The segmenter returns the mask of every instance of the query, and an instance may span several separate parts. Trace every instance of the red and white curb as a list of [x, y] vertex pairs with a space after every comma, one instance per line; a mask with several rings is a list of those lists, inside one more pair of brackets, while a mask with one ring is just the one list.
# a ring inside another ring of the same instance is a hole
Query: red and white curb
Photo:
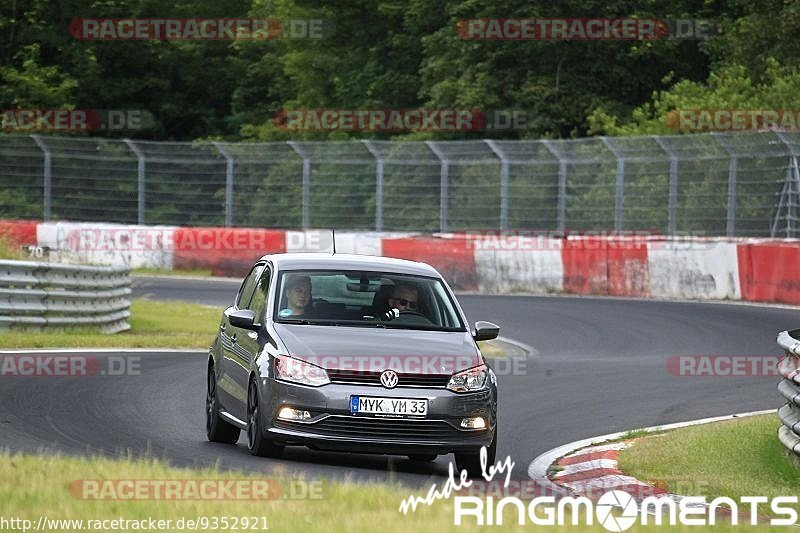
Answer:
[[553, 466], [558, 470], [550, 476], [551, 481], [565, 488], [574, 494], [590, 497], [594, 499], [599, 498], [603, 493], [614, 490], [620, 490], [628, 493], [640, 500], [648, 496], [658, 496], [666, 494], [666, 491], [639, 480], [634, 477], [626, 475], [618, 468], [618, 453], [630, 445], [626, 442], [618, 442], [610, 444], [589, 447], [570, 454], [557, 460]]
[[[621, 432], [612, 434], [589, 438], [563, 445], [543, 453], [532, 461], [528, 468], [528, 476], [538, 484], [549, 489], [556, 494], [566, 493], [572, 496], [583, 496], [595, 500], [599, 498], [606, 492], [617, 490], [628, 493], [638, 502], [649, 496], [666, 496], [679, 501], [683, 496], [670, 493], [622, 472], [618, 466], [618, 458], [620, 451], [630, 446], [630, 442], [622, 441], [628, 433]], [[747, 417], [775, 413], [774, 409], [765, 410], [696, 420], [646, 428], [641, 432], [650, 433]]]

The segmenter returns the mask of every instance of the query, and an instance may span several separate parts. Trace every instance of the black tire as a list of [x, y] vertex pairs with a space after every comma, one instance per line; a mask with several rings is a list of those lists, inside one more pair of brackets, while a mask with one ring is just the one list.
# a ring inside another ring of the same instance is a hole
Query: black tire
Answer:
[[437, 458], [437, 454], [413, 454], [408, 456], [410, 460], [414, 461], [423, 462], [432, 462]]
[[277, 458], [283, 454], [284, 447], [273, 442], [265, 438], [263, 428], [263, 417], [261, 411], [257, 384], [251, 380], [248, 390], [248, 425], [247, 429], [248, 443], [248, 448], [251, 454], [256, 456]]
[[206, 410], [206, 429], [208, 441], [229, 444], [234, 444], [238, 442], [240, 435], [240, 429], [221, 418], [219, 414], [219, 406], [216, 391], [216, 378], [213, 364], [208, 368], [207, 387]]
[[[469, 478], [477, 478], [482, 476], [482, 469], [480, 459], [480, 447], [476, 450], [467, 452], [458, 452], [454, 454], [456, 465], [459, 471], [465, 470]], [[496, 457], [497, 435], [497, 425], [495, 427], [491, 444], [487, 448], [487, 455], [486, 466], [487, 470], [495, 463]]]

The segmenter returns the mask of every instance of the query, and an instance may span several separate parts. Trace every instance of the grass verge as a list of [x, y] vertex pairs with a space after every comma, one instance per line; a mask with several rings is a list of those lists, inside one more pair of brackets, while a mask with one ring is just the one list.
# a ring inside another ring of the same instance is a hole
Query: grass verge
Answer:
[[0, 236], [0, 260], [22, 260], [26, 259], [23, 254], [19, 246], [14, 244], [8, 239]]
[[[137, 299], [132, 301], [131, 310], [130, 331], [112, 335], [105, 335], [93, 329], [81, 328], [73, 328], [60, 331], [8, 331], [0, 335], [0, 348], [70, 348], [74, 347], [93, 348], [196, 348], [205, 349], [212, 343], [221, 315], [221, 309], [190, 303]], [[480, 348], [487, 357], [505, 355], [505, 350], [500, 346], [490, 343], [480, 342]]]
[[777, 437], [780, 420], [774, 415], [763, 415], [678, 429], [656, 436], [642, 438], [631, 447], [622, 451], [619, 457], [619, 466], [625, 473], [669, 491], [685, 495], [713, 497], [726, 496], [736, 499], [742, 496], [791, 496], [800, 494], [800, 462], [781, 445]]
[[68, 348], [72, 347], [99, 348], [207, 348], [211, 343], [219, 322], [221, 310], [197, 304], [137, 299], [132, 301], [130, 322], [131, 330], [113, 335], [105, 335], [93, 329], [79, 328], [66, 329], [62, 331], [8, 331], [0, 335], [0, 348]]
[[[400, 515], [397, 510], [401, 500], [409, 495], [407, 490], [377, 485], [360, 486], [353, 483], [317, 483], [311, 493], [322, 497], [311, 500], [283, 499], [282, 495], [291, 496], [290, 484], [282, 483], [281, 495], [275, 500], [230, 500], [170, 501], [143, 499], [135, 501], [77, 499], [69, 489], [75, 480], [264, 480], [265, 476], [224, 472], [211, 468], [193, 470], [173, 468], [158, 460], [114, 460], [102, 457], [89, 459], [39, 455], [11, 455], [7, 452], [0, 454], [0, 516], [27, 518], [36, 525], [40, 516], [56, 519], [142, 519], [173, 520], [173, 525], [167, 531], [178, 531], [174, 524], [181, 518], [196, 520], [200, 517], [227, 517], [231, 522], [236, 517], [259, 517], [258, 530], [263, 530], [262, 516], [271, 531], [373, 531], [376, 524], [397, 523], [390, 530], [427, 530], [429, 525], [435, 525], [437, 530], [445, 529], [452, 520], [443, 505], [422, 509], [407, 516]], [[80, 528], [63, 525], [46, 530], [72, 531]]]
[[[412, 495], [424, 497], [427, 490], [403, 488], [393, 485], [330, 482], [309, 478], [277, 480], [281, 485], [280, 496], [273, 500], [158, 500], [147, 498], [135, 500], [81, 499], [81, 490], [72, 484], [81, 480], [253, 480], [275, 482], [275, 477], [248, 473], [222, 472], [213, 467], [198, 469], [177, 469], [155, 459], [76, 458], [47, 455], [28, 455], [0, 452], [0, 518], [7, 520], [13, 518], [30, 520], [34, 530], [41, 516], [53, 520], [83, 520], [83, 531], [88, 530], [86, 520], [172, 520], [170, 527], [161, 530], [178, 532], [178, 520], [227, 519], [230, 525], [239, 517], [257, 517], [258, 528], [237, 527], [241, 531], [264, 531], [265, 524], [270, 531], [331, 532], [360, 532], [405, 533], [412, 531], [462, 532], [476, 530], [474, 517], [466, 517], [463, 526], [454, 525], [454, 503], [452, 498], [435, 501], [431, 506], [423, 505], [405, 515], [398, 511], [400, 502]], [[595, 522], [593, 526], [534, 526], [527, 517], [525, 525], [518, 525], [516, 513], [511, 505], [505, 509], [502, 531], [608, 531]], [[42, 530], [66, 532], [82, 530], [75, 524], [51, 524]], [[707, 528], [677, 526], [668, 531], [701, 531]], [[628, 531], [665, 531], [663, 527], [634, 527]], [[315, 499], [292, 499], [291, 494], [314, 493]], [[720, 523], [713, 531], [743, 531]], [[107, 525], [97, 530], [122, 531], [124, 527]], [[207, 531], [232, 531], [228, 528], [198, 528]], [[124, 530], [135, 530], [129, 522]], [[444, 480], [440, 479], [437, 487], [441, 489]], [[122, 484], [113, 484], [121, 490]]]

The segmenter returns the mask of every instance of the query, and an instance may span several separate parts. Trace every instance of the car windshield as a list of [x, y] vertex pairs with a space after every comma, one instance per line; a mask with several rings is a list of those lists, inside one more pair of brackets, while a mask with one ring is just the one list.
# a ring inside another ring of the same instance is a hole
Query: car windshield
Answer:
[[293, 270], [280, 273], [274, 312], [275, 322], [314, 325], [359, 326], [442, 331], [466, 331], [452, 298], [440, 279], [436, 278], [392, 273], [336, 270], [312, 271]]

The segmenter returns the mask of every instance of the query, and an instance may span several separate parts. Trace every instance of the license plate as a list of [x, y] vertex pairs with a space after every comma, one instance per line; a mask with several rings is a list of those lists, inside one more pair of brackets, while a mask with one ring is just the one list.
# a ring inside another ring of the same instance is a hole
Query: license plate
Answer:
[[428, 403], [428, 399], [410, 399], [378, 397], [351, 396], [350, 403], [350, 408], [351, 414], [371, 414], [397, 416], [425, 416], [427, 413]]

